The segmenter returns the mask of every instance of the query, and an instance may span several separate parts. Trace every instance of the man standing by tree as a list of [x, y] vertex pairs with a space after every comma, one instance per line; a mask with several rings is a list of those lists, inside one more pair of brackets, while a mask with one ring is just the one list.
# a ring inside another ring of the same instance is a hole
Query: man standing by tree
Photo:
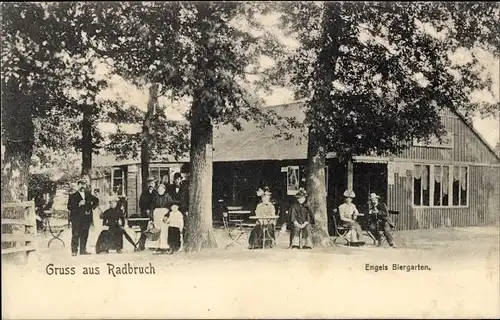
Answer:
[[186, 191], [186, 185], [187, 184], [183, 183], [182, 176], [180, 172], [176, 172], [174, 175], [173, 184], [168, 185], [166, 191], [171, 197], [174, 201], [179, 201], [181, 205], [181, 209], [180, 207], [181, 212], [185, 213], [186, 212], [188, 208], [187, 207], [186, 196], [188, 196], [187, 192]]
[[87, 184], [85, 179], [80, 179], [77, 183], [78, 187], [77, 191], [70, 195], [67, 207], [69, 211], [69, 217], [72, 227], [72, 232], [71, 247], [72, 255], [75, 256], [78, 254], [78, 245], [80, 248], [80, 255], [86, 255], [90, 254], [86, 249], [86, 247], [90, 226], [92, 222], [92, 211], [96, 209], [99, 204], [99, 200], [88, 191], [86, 189]]

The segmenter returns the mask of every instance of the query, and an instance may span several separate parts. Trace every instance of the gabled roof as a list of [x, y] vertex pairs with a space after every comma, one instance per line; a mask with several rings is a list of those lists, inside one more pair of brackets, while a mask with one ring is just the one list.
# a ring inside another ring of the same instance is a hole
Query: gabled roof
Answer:
[[500, 155], [496, 153], [494, 149], [484, 138], [465, 117], [458, 112], [454, 110], [452, 112], [457, 116], [460, 118], [460, 119], [476, 136], [488, 149], [494, 156], [499, 162], [500, 160]]
[[[274, 137], [278, 133], [278, 129], [272, 126], [260, 128], [253, 122], [242, 121], [241, 125], [243, 130], [237, 131], [229, 125], [224, 125], [220, 126], [214, 130], [214, 138], [213, 146], [214, 150], [213, 157], [214, 162], [239, 161], [264, 160], [302, 160], [307, 159], [307, 128], [303, 127], [289, 132], [291, 135], [291, 139], [279, 138]], [[305, 118], [305, 111], [303, 102], [296, 102], [292, 103], [265, 107], [265, 109], [273, 110], [280, 115], [286, 117], [293, 117], [299, 122], [303, 122]], [[128, 164], [140, 163], [140, 159], [133, 159], [122, 161], [116, 161], [113, 156], [95, 156], [95, 166], [127, 165]], [[500, 162], [500, 157], [496, 154], [492, 148], [465, 118], [457, 112], [453, 112], [471, 129], [478, 138], [495, 156]], [[189, 162], [189, 158], [187, 155], [178, 161], [171, 157], [166, 156], [164, 161], [152, 161], [152, 163], [185, 162]], [[327, 158], [335, 157], [333, 153], [328, 153]]]
[[[279, 133], [278, 129], [273, 126], [268, 126], [260, 129], [254, 122], [242, 122], [243, 131], [235, 131], [229, 125], [221, 126], [214, 131], [214, 161], [218, 162], [231, 161], [266, 160], [307, 159], [307, 132], [306, 128], [295, 129], [288, 132], [293, 136], [288, 140], [281, 138], [276, 138], [275, 135]], [[305, 119], [305, 115], [302, 103], [298, 103], [286, 104], [268, 107], [266, 109], [275, 111], [280, 115], [286, 117], [292, 117], [301, 123]]]

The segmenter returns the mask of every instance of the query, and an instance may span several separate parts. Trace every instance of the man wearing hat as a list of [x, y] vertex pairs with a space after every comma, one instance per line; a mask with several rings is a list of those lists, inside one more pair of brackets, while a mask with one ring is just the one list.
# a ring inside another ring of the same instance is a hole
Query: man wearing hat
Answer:
[[87, 184], [86, 179], [80, 179], [77, 183], [77, 191], [70, 195], [67, 206], [69, 213], [69, 220], [72, 226], [72, 232], [71, 247], [72, 255], [75, 256], [78, 254], [78, 248], [81, 255], [86, 255], [90, 254], [86, 249], [86, 247], [89, 231], [92, 221], [92, 211], [97, 208], [99, 204], [99, 200], [89, 192], [86, 190]]
[[173, 184], [170, 184], [166, 187], [166, 191], [174, 201], [178, 201], [180, 204], [180, 208], [179, 208], [182, 213], [186, 213], [188, 209], [187, 201], [189, 196], [187, 192], [187, 188], [186, 187], [184, 182], [183, 184], [182, 176], [180, 172], [175, 172], [173, 179]]
[[375, 238], [377, 242], [377, 246], [381, 246], [381, 240], [380, 231], [383, 231], [384, 235], [388, 242], [390, 246], [394, 248], [396, 247], [393, 236], [392, 232], [392, 228], [394, 228], [394, 224], [392, 220], [389, 215], [387, 205], [384, 203], [380, 202], [380, 197], [375, 193], [370, 193], [370, 208], [369, 213], [371, 222], [369, 227], [370, 231]]
[[359, 213], [356, 207], [352, 202], [355, 197], [354, 191], [346, 190], [343, 194], [345, 198], [345, 202], [339, 206], [339, 215], [343, 225], [351, 229], [351, 241], [349, 242], [355, 243], [359, 243], [362, 234], [362, 230], [356, 219]]
[[302, 188], [300, 188], [296, 195], [297, 202], [290, 207], [290, 211], [291, 221], [293, 225], [291, 247], [298, 249], [312, 249], [313, 244], [312, 241], [312, 229], [311, 225], [315, 223], [314, 216], [310, 209], [305, 203], [307, 195], [306, 191]]
[[[155, 204], [157, 193], [154, 189], [155, 182], [153, 178], [148, 178], [148, 188], [142, 192], [139, 201], [139, 206], [140, 210], [141, 218], [152, 218], [153, 212], [155, 208]], [[145, 250], [146, 237], [144, 233], [146, 231], [148, 223], [147, 222], [141, 222], [139, 225], [141, 229], [141, 235], [138, 244], [138, 249], [141, 251]]]
[[[189, 191], [187, 187], [186, 181], [183, 181], [182, 175], [180, 172], [176, 172], [173, 177], [173, 184], [169, 184], [166, 188], [167, 194], [175, 201], [179, 201], [179, 210], [183, 215], [186, 222], [188, 218], [189, 202]], [[183, 236], [186, 237], [186, 227], [183, 231]]]

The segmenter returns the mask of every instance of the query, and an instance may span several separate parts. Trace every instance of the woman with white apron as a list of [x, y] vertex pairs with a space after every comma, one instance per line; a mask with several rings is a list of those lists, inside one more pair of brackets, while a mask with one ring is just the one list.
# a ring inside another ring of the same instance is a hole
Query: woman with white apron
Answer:
[[[165, 216], [169, 211], [168, 207], [172, 200], [169, 194], [165, 192], [166, 188], [164, 184], [160, 184], [158, 187], [158, 193], [154, 202], [153, 220], [154, 228], [162, 231], [163, 220]], [[145, 248], [155, 249], [159, 249], [165, 246], [161, 238], [165, 237], [165, 243], [166, 241], [166, 234], [162, 234], [159, 239], [155, 241], [147, 240], [145, 244]], [[167, 249], [168, 248], [162, 248]]]

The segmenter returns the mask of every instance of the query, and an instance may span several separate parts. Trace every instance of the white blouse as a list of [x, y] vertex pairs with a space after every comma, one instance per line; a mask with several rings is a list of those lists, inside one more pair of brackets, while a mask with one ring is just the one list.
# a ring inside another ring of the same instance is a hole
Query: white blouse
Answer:
[[343, 203], [343, 204], [339, 206], [339, 213], [342, 221], [343, 219], [341, 218], [353, 219], [353, 215], [358, 215], [359, 213], [355, 205], [352, 202], [351, 204]]
[[179, 211], [174, 211], [170, 212], [169, 222], [169, 226], [179, 228], [182, 232], [184, 225], [184, 219], [182, 213]]

